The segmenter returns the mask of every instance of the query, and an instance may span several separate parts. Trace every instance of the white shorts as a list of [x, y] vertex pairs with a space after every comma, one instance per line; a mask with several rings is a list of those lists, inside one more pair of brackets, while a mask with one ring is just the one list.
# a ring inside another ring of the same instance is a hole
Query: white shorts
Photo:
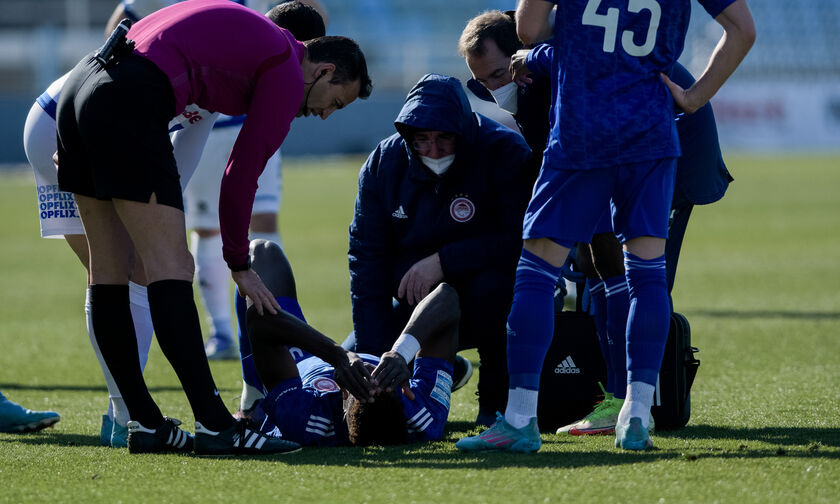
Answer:
[[58, 189], [57, 173], [52, 157], [57, 148], [56, 139], [56, 122], [37, 101], [31, 108], [26, 120], [24, 132], [24, 150], [35, 175], [37, 203], [42, 238], [60, 238], [66, 235], [84, 235], [84, 230], [72, 194]]
[[[210, 134], [195, 172], [187, 184], [184, 194], [187, 228], [219, 229], [218, 211], [221, 179], [231, 151], [240, 130], [241, 125], [218, 127], [227, 120], [228, 116], [221, 116]], [[282, 181], [281, 174], [281, 157], [279, 149], [267, 162], [265, 169], [259, 178], [252, 214], [269, 213], [276, 213], [280, 205]]]

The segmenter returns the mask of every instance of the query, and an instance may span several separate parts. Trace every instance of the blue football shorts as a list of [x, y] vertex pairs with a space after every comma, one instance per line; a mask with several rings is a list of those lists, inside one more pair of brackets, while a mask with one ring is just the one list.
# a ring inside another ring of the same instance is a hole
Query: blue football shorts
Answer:
[[410, 388], [415, 396], [414, 401], [402, 396], [407, 425], [409, 441], [414, 442], [437, 440], [441, 439], [450, 408], [450, 402], [453, 367], [452, 363], [444, 359], [431, 357], [417, 357], [415, 361], [413, 373], [410, 383]]
[[613, 231], [622, 243], [634, 238], [645, 236], [667, 238], [668, 223], [676, 170], [676, 158], [665, 158], [645, 162], [586, 169], [562, 169], [545, 160], [534, 188], [534, 192], [525, 215], [523, 226], [523, 239], [548, 238], [565, 247], [572, 248], [576, 242], [589, 243], [595, 231], [603, 228], [602, 216], [609, 205]]

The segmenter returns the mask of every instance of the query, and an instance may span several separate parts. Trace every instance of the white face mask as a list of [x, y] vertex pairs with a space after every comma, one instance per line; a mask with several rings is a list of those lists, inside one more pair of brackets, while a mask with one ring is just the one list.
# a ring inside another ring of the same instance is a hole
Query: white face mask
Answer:
[[490, 92], [500, 108], [512, 114], [516, 114], [518, 102], [517, 84], [513, 81], [497, 89]]
[[439, 176], [445, 173], [453, 163], [456, 154], [453, 154], [436, 159], [424, 156], [419, 156], [423, 163], [427, 167]]

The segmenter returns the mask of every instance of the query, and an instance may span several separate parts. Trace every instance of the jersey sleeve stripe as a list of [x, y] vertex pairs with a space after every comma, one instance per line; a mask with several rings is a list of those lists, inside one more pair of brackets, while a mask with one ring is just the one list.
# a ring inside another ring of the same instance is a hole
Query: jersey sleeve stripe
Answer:
[[408, 420], [408, 423], [414, 423], [418, 418], [427, 413], [427, 410], [424, 406], [421, 410], [416, 413], [413, 417]]
[[36, 102], [41, 106], [48, 115], [54, 120], [56, 119], [57, 102], [46, 92], [37, 98]]

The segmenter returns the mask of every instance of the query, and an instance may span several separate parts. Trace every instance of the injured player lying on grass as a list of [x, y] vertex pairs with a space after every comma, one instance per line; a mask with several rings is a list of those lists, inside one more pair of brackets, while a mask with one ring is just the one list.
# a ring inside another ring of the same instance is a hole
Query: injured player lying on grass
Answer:
[[[446, 284], [441, 284], [420, 303], [393, 348], [380, 357], [350, 352], [306, 323], [296, 299], [294, 276], [282, 250], [277, 244], [263, 240], [254, 240], [251, 245], [252, 267], [276, 297], [283, 310], [276, 315], [259, 315], [254, 307], [238, 310], [240, 327], [246, 327], [251, 348], [242, 348], [243, 373], [247, 376], [252, 368], [266, 395], [249, 414], [253, 420], [261, 422], [263, 432], [273, 432], [303, 445], [317, 446], [364, 445], [389, 445], [440, 439], [449, 412], [453, 365], [458, 341], [459, 306], [455, 290]], [[413, 372], [408, 370], [413, 360]]]

